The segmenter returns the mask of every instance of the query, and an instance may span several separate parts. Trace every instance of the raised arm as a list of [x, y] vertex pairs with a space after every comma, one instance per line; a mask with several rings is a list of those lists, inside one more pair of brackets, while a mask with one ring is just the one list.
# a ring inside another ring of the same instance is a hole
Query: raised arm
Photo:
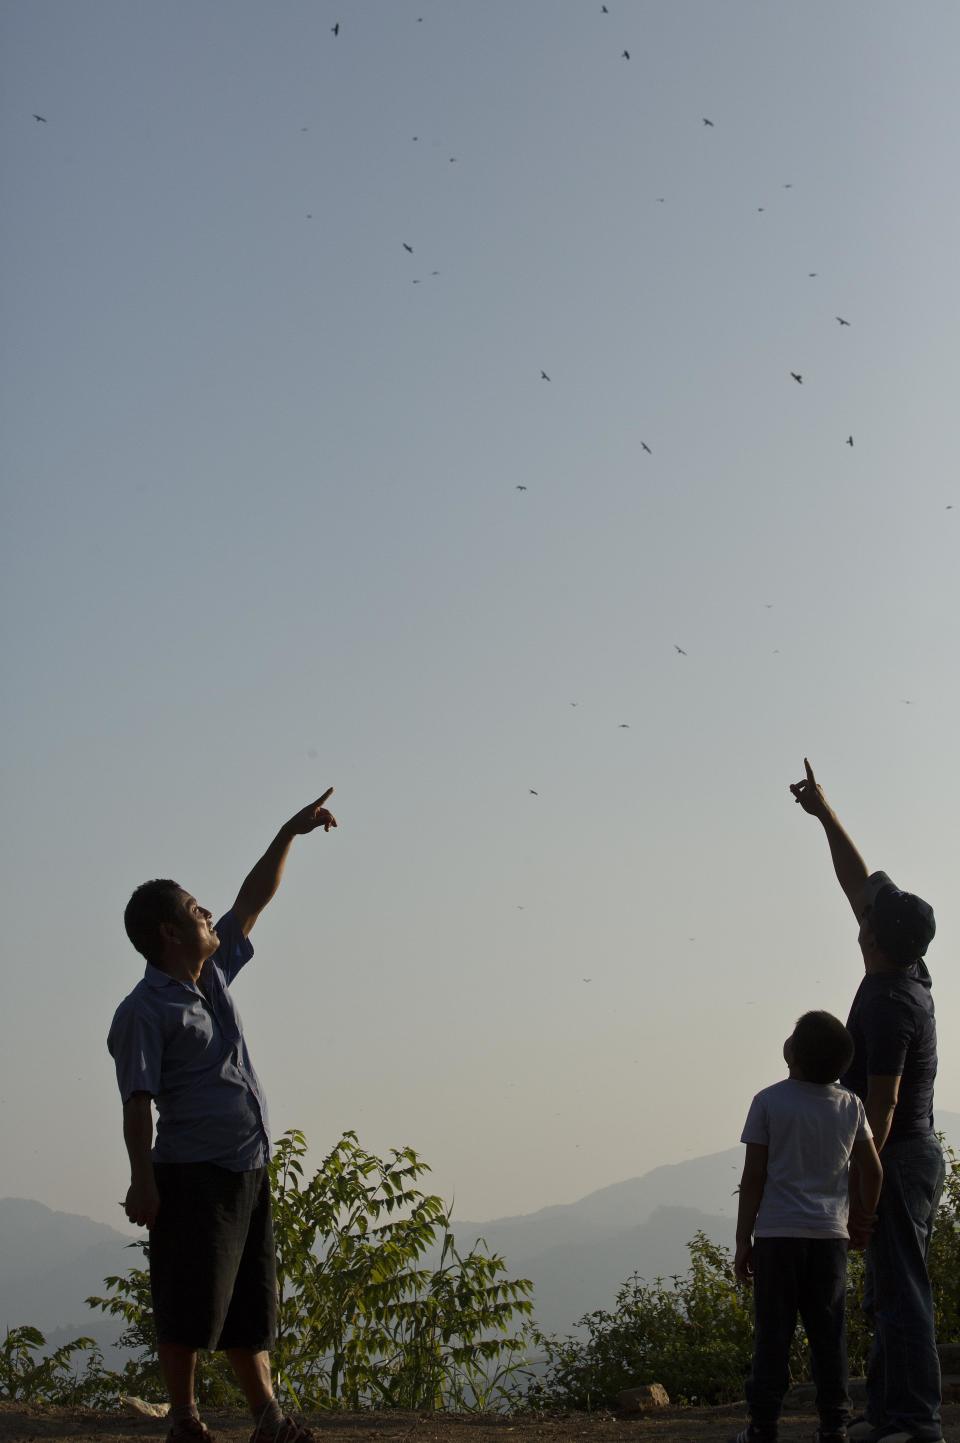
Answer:
[[819, 820], [825, 831], [837, 880], [857, 916], [857, 904], [869, 874], [863, 859], [826, 800], [822, 787], [817, 783], [810, 762], [804, 758], [806, 775], [804, 779], [789, 786], [795, 800], [807, 813]]
[[321, 797], [297, 813], [285, 824], [243, 882], [233, 907], [244, 935], [248, 935], [260, 913], [276, 893], [280, 883], [289, 849], [296, 836], [305, 835], [321, 827], [326, 832], [337, 827], [336, 818], [323, 806], [334, 791], [330, 787]]

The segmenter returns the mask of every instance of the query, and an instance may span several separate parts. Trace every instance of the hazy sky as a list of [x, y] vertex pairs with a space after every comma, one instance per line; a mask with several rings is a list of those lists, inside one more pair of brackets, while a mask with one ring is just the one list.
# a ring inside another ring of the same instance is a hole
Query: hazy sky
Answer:
[[2, 10], [4, 544], [4, 976], [0, 1036], [0, 1190], [118, 1223], [128, 1173], [106, 1033], [114, 1008], [143, 972], [120, 921], [129, 891], [145, 877], [171, 875], [220, 912], [284, 818], [332, 784], [341, 830], [300, 840], [236, 993], [276, 1126], [304, 1128], [318, 1157], [349, 1126], [371, 1150], [411, 1144], [434, 1166], [432, 1185], [472, 1219], [528, 1210], [736, 1141], [752, 1093], [781, 1076], [780, 1044], [801, 1010], [845, 1012], [861, 972], [853, 921], [833, 880], [822, 832], [789, 798], [806, 752], [867, 860], [935, 903], [940, 930], [930, 954], [941, 1030], [940, 1105], [960, 1110], [957, 848], [958, 593], [957, 330], [960, 312], [955, 3], [673, 0], [457, 0], [5, 0]]

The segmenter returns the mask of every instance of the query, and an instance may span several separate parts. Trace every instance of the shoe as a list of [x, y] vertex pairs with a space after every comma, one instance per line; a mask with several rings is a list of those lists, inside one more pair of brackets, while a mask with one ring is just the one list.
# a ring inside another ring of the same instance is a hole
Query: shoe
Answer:
[[268, 1433], [258, 1426], [251, 1435], [250, 1443], [320, 1443], [315, 1434], [308, 1428], [296, 1422], [290, 1415], [284, 1417], [276, 1431]]
[[847, 1436], [849, 1443], [875, 1443], [879, 1436], [879, 1431], [865, 1416], [860, 1415], [848, 1425]]
[[191, 1417], [173, 1425], [167, 1435], [166, 1443], [213, 1443], [214, 1436], [200, 1419]]

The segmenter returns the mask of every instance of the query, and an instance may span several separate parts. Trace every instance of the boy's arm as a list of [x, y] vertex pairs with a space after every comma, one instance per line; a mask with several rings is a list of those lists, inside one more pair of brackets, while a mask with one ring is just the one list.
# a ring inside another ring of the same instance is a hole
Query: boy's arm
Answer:
[[321, 797], [293, 816], [280, 830], [262, 857], [255, 865], [242, 884], [232, 909], [236, 915], [244, 936], [248, 935], [260, 913], [273, 897], [278, 889], [289, 850], [295, 837], [307, 834], [321, 827], [327, 832], [338, 825], [335, 818], [323, 805], [332, 794], [334, 788], [329, 788]]
[[123, 1104], [123, 1134], [131, 1169], [131, 1181], [123, 1206], [129, 1221], [138, 1226], [153, 1227], [159, 1210], [159, 1195], [154, 1173], [151, 1152], [153, 1134], [152, 1099], [148, 1092], [136, 1092]]
[[747, 1142], [745, 1162], [739, 1189], [739, 1203], [736, 1235], [735, 1272], [737, 1278], [744, 1283], [751, 1283], [753, 1274], [752, 1257], [753, 1231], [766, 1180], [768, 1153], [768, 1146], [761, 1144]]
[[825, 831], [837, 879], [858, 919], [857, 904], [869, 875], [862, 857], [827, 802], [822, 789], [817, 782], [809, 761], [804, 758], [806, 775], [804, 779], [789, 786], [795, 800], [806, 812], [819, 820]]

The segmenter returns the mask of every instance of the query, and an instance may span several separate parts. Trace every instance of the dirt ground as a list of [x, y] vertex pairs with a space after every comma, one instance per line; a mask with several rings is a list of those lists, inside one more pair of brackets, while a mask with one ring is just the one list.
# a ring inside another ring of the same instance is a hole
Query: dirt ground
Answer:
[[[308, 1420], [322, 1443], [460, 1443], [567, 1443], [567, 1439], [596, 1443], [723, 1443], [736, 1434], [744, 1415], [740, 1406], [710, 1409], [662, 1410], [637, 1419], [607, 1415], [555, 1415], [542, 1419], [385, 1413], [328, 1414]], [[108, 1443], [152, 1443], [165, 1437], [166, 1422], [122, 1412], [108, 1413], [0, 1402], [0, 1443], [26, 1443], [30, 1440], [54, 1439], [61, 1443], [85, 1443], [101, 1439]], [[211, 1412], [204, 1417], [218, 1443], [248, 1443], [250, 1421], [239, 1414]], [[810, 1443], [816, 1420], [810, 1413], [785, 1414], [780, 1430], [784, 1443]], [[947, 1443], [960, 1443], [960, 1403], [944, 1407], [944, 1437]]]

